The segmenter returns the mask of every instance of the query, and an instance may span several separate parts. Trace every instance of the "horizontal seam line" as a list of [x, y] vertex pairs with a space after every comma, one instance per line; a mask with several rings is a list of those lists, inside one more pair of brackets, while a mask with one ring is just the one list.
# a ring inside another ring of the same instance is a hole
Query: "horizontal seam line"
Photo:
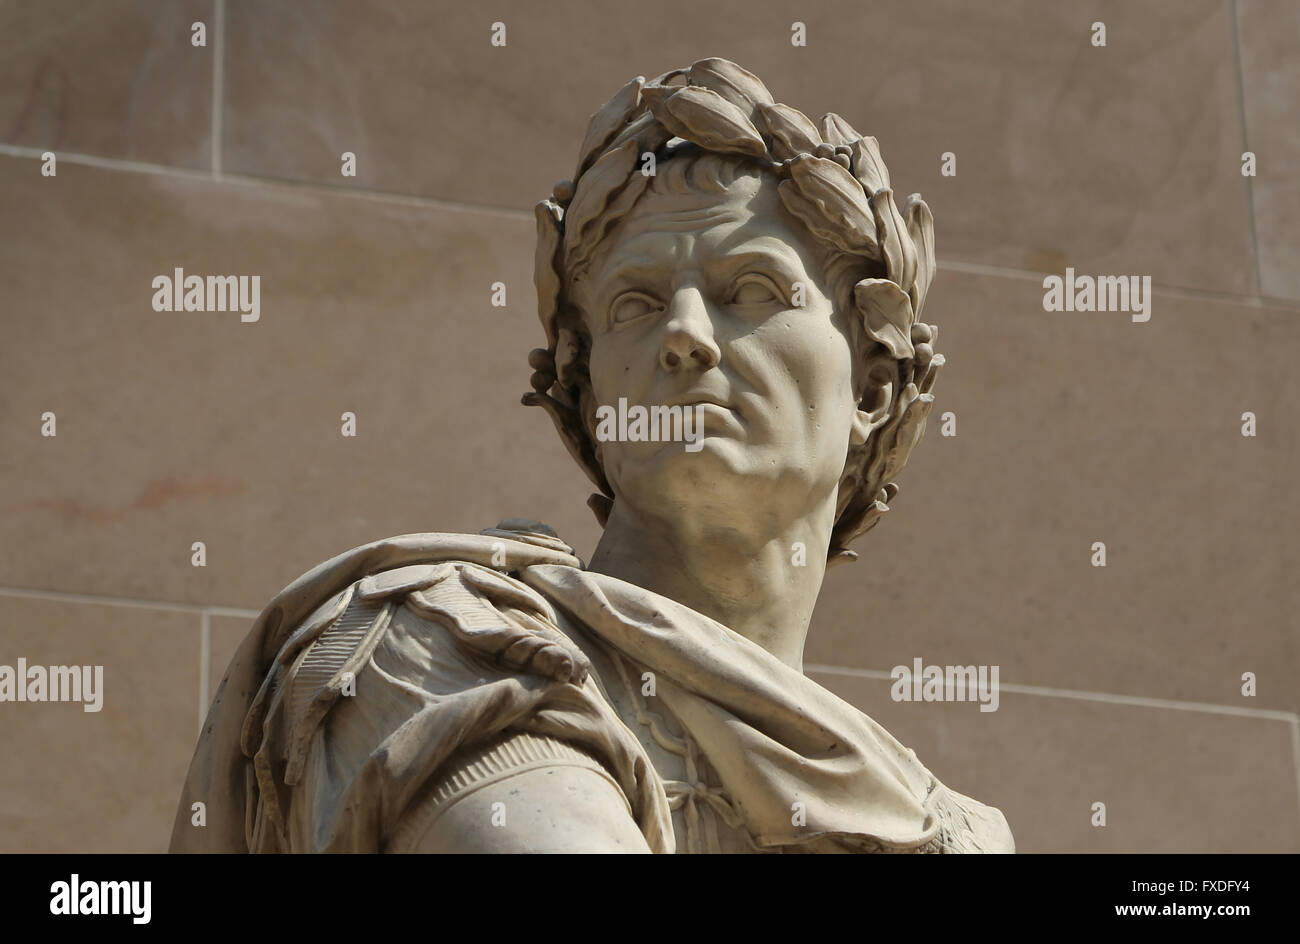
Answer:
[[[222, 170], [219, 179], [210, 171], [65, 152], [53, 151], [57, 158], [68, 163], [113, 171], [174, 177], [214, 185], [235, 184], [252, 187], [305, 192], [447, 211], [498, 215], [521, 221], [534, 221], [533, 211], [445, 200], [438, 198], [369, 189], [340, 187], [289, 178], [237, 173]], [[39, 159], [44, 150], [0, 143], [0, 154], [12, 157]]]
[[[111, 170], [176, 177], [218, 185], [229, 183], [272, 189], [280, 188], [369, 200], [384, 203], [460, 212], [491, 214], [522, 221], [534, 219], [532, 211], [477, 203], [451, 201], [433, 197], [362, 188], [352, 189], [292, 178], [224, 172], [216, 179], [210, 170], [200, 170], [68, 152], [53, 151], [57, 157], [71, 163]], [[1260, 295], [1247, 295], [1153, 283], [1151, 293], [1165, 297], [1224, 302], [1246, 307], [1300, 309], [1300, 300]], [[936, 261], [936, 268], [974, 274], [1034, 281], [1052, 273], [942, 258]], [[14, 157], [39, 159], [46, 149], [0, 144], [0, 153]]]
[[88, 603], [139, 608], [157, 609], [222, 616], [256, 618], [261, 611], [223, 606], [164, 601], [153, 601], [103, 595], [14, 587], [0, 586], [0, 596], [14, 596], [64, 602]]
[[[1064, 689], [1009, 683], [998, 683], [999, 692], [1090, 701], [1138, 707], [1193, 711], [1296, 723], [1300, 716], [1293, 712], [1271, 709], [1259, 709], [1138, 696]], [[816, 664], [805, 665], [806, 672], [869, 678], [875, 680], [892, 680], [893, 676], [888, 671], [850, 668]]]

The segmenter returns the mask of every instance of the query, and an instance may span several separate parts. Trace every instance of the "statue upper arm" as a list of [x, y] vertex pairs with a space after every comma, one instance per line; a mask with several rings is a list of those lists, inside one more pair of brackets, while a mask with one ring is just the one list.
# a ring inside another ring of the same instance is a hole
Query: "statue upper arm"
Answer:
[[527, 769], [506, 775], [457, 798], [439, 812], [411, 851], [436, 853], [649, 853], [649, 848], [620, 791], [606, 776], [585, 767], [565, 765]]

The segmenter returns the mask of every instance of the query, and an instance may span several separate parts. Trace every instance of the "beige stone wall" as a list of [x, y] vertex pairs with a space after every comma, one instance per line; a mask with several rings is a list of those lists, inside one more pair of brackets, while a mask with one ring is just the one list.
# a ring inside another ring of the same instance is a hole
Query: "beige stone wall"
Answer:
[[[608, 11], [576, 0], [479, 4], [262, 0], [50, 0], [0, 6], [0, 663], [103, 664], [106, 702], [98, 714], [74, 704], [0, 704], [0, 851], [161, 851], [204, 705], [257, 609], [291, 578], [344, 548], [399, 532], [479, 529], [511, 515], [543, 519], [588, 556], [599, 531], [583, 503], [589, 491], [541, 413], [518, 406], [540, 336], [531, 281], [534, 203], [571, 172], [586, 118], [626, 81], [721, 54], [760, 74], [779, 99], [817, 116], [830, 109], [879, 139], [899, 192], [922, 191], [935, 211], [940, 273], [926, 308], [947, 359], [929, 432], [905, 472], [893, 511], [858, 547], [862, 560], [830, 572], [807, 653], [813, 676], [881, 721], [951, 786], [1003, 809], [1023, 851], [1300, 851], [1300, 593], [1297, 588], [1300, 295], [1299, 1], [1042, 2], [663, 0]], [[237, 314], [154, 312], [151, 279], [179, 267], [192, 274], [260, 274], [261, 320], [243, 325]], [[892, 702], [888, 671], [919, 656], [928, 664], [998, 664], [1001, 707]], [[1042, 277], [1072, 266], [1080, 273], [1151, 276], [1153, 316], [1044, 312]], [[507, 46], [489, 45], [492, 19], [507, 23]], [[356, 153], [357, 177], [339, 176], [341, 152]], [[508, 307], [490, 306], [494, 281], [507, 283]], [[340, 436], [342, 412], [357, 414], [358, 436]], [[806, 23], [808, 46], [790, 44], [794, 18]], [[943, 412], [956, 413], [957, 436], [938, 435]], [[189, 44], [193, 21], [206, 23], [207, 47]], [[1258, 436], [1241, 436], [1242, 412], [1257, 414]], [[1257, 177], [1241, 175], [1244, 150], [1257, 153]], [[207, 567], [190, 565], [194, 541], [206, 542]], [[40, 174], [45, 150], [57, 153], [57, 177]], [[940, 175], [942, 153], [957, 154], [957, 176]], [[1106, 22], [1107, 46], [1089, 43], [1095, 20]], [[57, 437], [40, 435], [44, 412], [56, 413]], [[1090, 825], [1093, 803], [1106, 803], [1107, 826]], [[1242, 673], [1256, 673], [1258, 694], [1242, 696]], [[1107, 567], [1090, 564], [1096, 541], [1106, 542]]]

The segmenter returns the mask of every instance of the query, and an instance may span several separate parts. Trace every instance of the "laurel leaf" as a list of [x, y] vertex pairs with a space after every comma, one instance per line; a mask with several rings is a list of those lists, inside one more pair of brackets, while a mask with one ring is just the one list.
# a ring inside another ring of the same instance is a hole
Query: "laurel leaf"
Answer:
[[643, 106], [641, 102], [641, 90], [645, 83], [644, 76], [637, 76], [623, 87], [603, 106], [591, 116], [586, 133], [580, 147], [576, 179], [583, 174], [609, 144], [616, 134], [621, 131]]
[[834, 113], [826, 113], [821, 119], [821, 140], [833, 146], [850, 145], [863, 137], [851, 125], [840, 116]]
[[531, 391], [521, 396], [521, 403], [527, 406], [541, 406], [551, 418], [566, 448], [592, 483], [604, 493], [612, 495], [612, 490], [595, 455], [591, 439], [582, 423], [577, 410], [568, 407], [546, 394]]
[[873, 137], [861, 137], [849, 143], [851, 151], [851, 169], [867, 193], [871, 194], [890, 187], [890, 181], [887, 169], [880, 154], [877, 140]]
[[881, 259], [877, 239], [877, 226], [872, 209], [856, 179], [835, 161], [808, 155], [800, 155], [788, 163], [791, 179], [780, 184], [779, 191], [788, 209], [795, 214], [815, 233], [845, 251], [867, 255], [875, 259]]
[[914, 357], [914, 349], [910, 340], [910, 324], [912, 320], [910, 299], [896, 283], [889, 279], [863, 279], [854, 286], [854, 300], [868, 335], [886, 347], [894, 358], [901, 359]]
[[877, 236], [886, 265], [887, 275], [907, 292], [916, 278], [916, 254], [902, 218], [893, 200], [891, 190], [883, 189], [874, 193], [869, 200], [877, 229]]
[[561, 222], [564, 211], [553, 201], [548, 199], [540, 202], [535, 206], [537, 241], [535, 253], [534, 282], [537, 291], [539, 318], [543, 325], [549, 347], [554, 345], [556, 337], [556, 322], [561, 286], [557, 257], [562, 238]]
[[688, 70], [688, 84], [710, 89], [737, 107], [747, 116], [753, 116], [755, 107], [773, 103], [773, 98], [763, 82], [757, 77], [730, 60], [719, 58], [707, 58], [695, 62]]
[[908, 385], [914, 394], [899, 422], [892, 446], [888, 452], [888, 458], [882, 473], [883, 478], [891, 480], [899, 474], [908, 456], [923, 434], [925, 421], [929, 413], [934, 400], [933, 395], [918, 393], [913, 385]]
[[922, 313], [925, 301], [936, 271], [935, 245], [932, 213], [919, 193], [912, 193], [905, 201], [901, 212], [916, 251], [917, 261], [917, 271], [914, 283], [908, 291], [912, 298], [914, 314], [919, 318]]
[[637, 141], [627, 140], [621, 147], [606, 152], [579, 181], [574, 197], [564, 218], [564, 252], [572, 265], [589, 257], [606, 227], [596, 225], [603, 217], [606, 224], [622, 216], [647, 186], [649, 178], [635, 171], [639, 153]]
[[651, 112], [647, 110], [636, 117], [618, 133], [606, 148], [606, 152], [616, 150], [629, 141], [635, 141], [639, 154], [655, 153], [673, 136]]
[[712, 151], [740, 153], [755, 157], [766, 157], [767, 148], [760, 135], [749, 118], [741, 109], [710, 89], [697, 86], [685, 86], [674, 93], [646, 99], [653, 114], [672, 134]]
[[946, 362], [945, 356], [941, 354], [935, 354], [927, 367], [924, 375], [918, 382], [918, 387], [922, 394], [930, 394], [933, 388], [939, 370]]
[[774, 157], [779, 160], [786, 160], [801, 154], [814, 152], [822, 141], [818, 130], [803, 113], [785, 104], [760, 105], [757, 112], [778, 146], [772, 149]]
[[562, 387], [574, 387], [578, 382], [579, 361], [582, 353], [582, 345], [577, 333], [568, 328], [559, 328], [554, 347], [554, 373]]

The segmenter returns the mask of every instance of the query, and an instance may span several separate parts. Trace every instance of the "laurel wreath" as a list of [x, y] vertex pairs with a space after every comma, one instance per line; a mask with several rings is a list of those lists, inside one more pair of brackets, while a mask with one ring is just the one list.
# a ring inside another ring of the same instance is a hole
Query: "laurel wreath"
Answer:
[[839, 501], [828, 552], [830, 562], [858, 557], [846, 545], [876, 525], [898, 492], [896, 478], [922, 434], [934, 399], [931, 390], [944, 358], [933, 350], [938, 328], [918, 321], [935, 271], [933, 217], [919, 194], [910, 194], [898, 209], [876, 138], [860, 135], [842, 117], [828, 112], [818, 126], [795, 108], [775, 102], [760, 79], [727, 59], [708, 58], [648, 81], [638, 75], [591, 117], [573, 180], [558, 182], [551, 196], [535, 206], [538, 236], [534, 278], [548, 347], [530, 352], [533, 390], [522, 397], [523, 404], [545, 408], [569, 451], [599, 491], [587, 501], [604, 527], [615, 496], [600, 463], [589, 425], [594, 410], [586, 364], [587, 342], [565, 297], [565, 272], [585, 262], [646, 189], [650, 178], [638, 170], [643, 153], [667, 160], [683, 141], [709, 151], [746, 156], [778, 176], [781, 202], [819, 239], [841, 251], [872, 261], [885, 277], [862, 279], [852, 289], [860, 332], [885, 350], [892, 395], [866, 445], [851, 448], [840, 486]]

